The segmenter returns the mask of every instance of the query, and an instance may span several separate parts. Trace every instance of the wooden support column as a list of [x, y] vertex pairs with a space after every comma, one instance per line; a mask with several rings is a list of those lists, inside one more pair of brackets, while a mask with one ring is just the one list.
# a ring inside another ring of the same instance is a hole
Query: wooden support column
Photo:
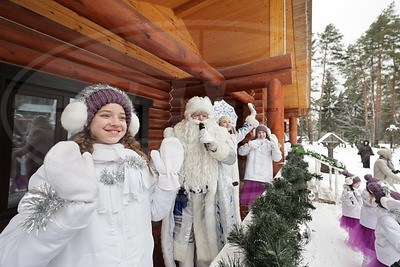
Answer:
[[289, 137], [290, 143], [294, 145], [298, 144], [297, 139], [298, 132], [297, 125], [297, 117], [290, 117], [289, 120]]
[[[282, 145], [281, 148], [282, 155], [284, 155], [284, 84], [274, 77], [270, 82], [268, 87], [267, 94], [267, 125], [271, 130], [271, 132], [275, 134], [278, 138], [278, 142]], [[281, 167], [277, 162], [274, 162], [274, 166], [273, 175], [275, 176]], [[284, 159], [282, 158], [281, 163]]]
[[[284, 88], [284, 84], [288, 84], [276, 76], [275, 78], [271, 80], [268, 86], [267, 97], [267, 123], [271, 130], [278, 138], [280, 144], [282, 145], [281, 150], [284, 156]], [[270, 48], [270, 56], [273, 57], [286, 54], [286, 15], [285, 0], [270, 0], [269, 3], [270, 17], [269, 24], [270, 34], [269, 38]], [[279, 170], [281, 166], [274, 162], [274, 177]]]

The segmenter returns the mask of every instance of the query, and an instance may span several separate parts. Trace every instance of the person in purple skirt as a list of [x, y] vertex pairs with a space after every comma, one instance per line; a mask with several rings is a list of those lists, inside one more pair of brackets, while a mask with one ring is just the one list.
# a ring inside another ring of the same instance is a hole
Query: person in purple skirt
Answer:
[[380, 180], [375, 178], [370, 174], [364, 176], [367, 183], [366, 188], [362, 192], [362, 197], [363, 203], [361, 207], [360, 220], [360, 224], [355, 227], [354, 230], [349, 238], [348, 244], [352, 247], [357, 249], [362, 252], [364, 257], [363, 262], [363, 266], [366, 266], [370, 261], [376, 257], [375, 249], [374, 245], [375, 239], [375, 228], [377, 220], [377, 204], [375, 200], [374, 196], [372, 192], [368, 187], [371, 183], [376, 183]]
[[250, 207], [265, 190], [264, 183], [272, 183], [273, 179], [273, 161], [277, 162], [282, 159], [282, 154], [280, 150], [280, 145], [278, 142], [277, 137], [273, 134], [267, 126], [260, 124], [256, 129], [256, 138], [238, 148], [238, 154], [242, 156], [247, 156], [246, 167], [244, 178], [244, 186], [241, 195], [240, 204]]
[[400, 193], [390, 190], [387, 184], [383, 182], [371, 183], [367, 187], [373, 192], [377, 205], [377, 214], [378, 218], [375, 230], [375, 243], [376, 257], [367, 265], [370, 267], [395, 266], [393, 264], [400, 260]]
[[352, 174], [347, 171], [343, 171], [342, 174], [346, 177], [344, 186], [343, 184], [343, 189], [341, 198], [342, 206], [342, 215], [340, 219], [340, 226], [344, 229], [349, 233], [349, 237], [346, 242], [349, 245], [351, 245], [350, 240], [352, 240], [352, 236], [354, 235], [354, 230], [357, 225], [359, 225], [359, 221], [362, 202], [361, 191], [359, 188], [361, 183], [361, 181], [359, 177]]

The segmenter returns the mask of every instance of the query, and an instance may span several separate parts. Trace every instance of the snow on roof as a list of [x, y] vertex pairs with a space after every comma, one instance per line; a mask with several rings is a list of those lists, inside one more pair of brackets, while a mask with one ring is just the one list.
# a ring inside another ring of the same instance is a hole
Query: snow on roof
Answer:
[[332, 135], [336, 138], [341, 142], [345, 144], [348, 143], [334, 133], [330, 132], [327, 133], [318, 140], [317, 143], [321, 143], [322, 142], [327, 138]]

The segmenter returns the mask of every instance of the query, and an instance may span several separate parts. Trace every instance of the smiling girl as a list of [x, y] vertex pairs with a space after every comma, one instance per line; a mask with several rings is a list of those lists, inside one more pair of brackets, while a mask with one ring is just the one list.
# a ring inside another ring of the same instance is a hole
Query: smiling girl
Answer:
[[157, 178], [150, 170], [147, 157], [140, 149], [140, 145], [134, 137], [139, 128], [139, 121], [128, 96], [118, 89], [107, 85], [100, 84], [87, 87], [76, 97], [75, 101], [67, 106], [61, 117], [62, 126], [73, 134], [73, 141], [58, 142], [47, 154], [43, 164], [30, 180], [28, 193], [22, 199], [18, 208], [19, 214], [15, 216], [0, 236], [0, 266], [152, 266], [153, 239], [151, 221], [161, 220], [169, 210], [179, 187], [177, 173], [183, 161], [183, 148], [178, 139], [171, 137], [163, 140], [159, 151], [151, 151], [152, 160], [159, 174]]

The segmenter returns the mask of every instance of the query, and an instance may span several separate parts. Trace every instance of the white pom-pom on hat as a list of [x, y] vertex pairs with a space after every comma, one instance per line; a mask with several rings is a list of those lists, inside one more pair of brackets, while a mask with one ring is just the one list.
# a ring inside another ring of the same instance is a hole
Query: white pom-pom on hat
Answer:
[[87, 117], [88, 115], [87, 111], [87, 107], [83, 102], [79, 101], [75, 101], [67, 105], [61, 115], [61, 123], [64, 128], [69, 132], [73, 134], [77, 133], [83, 130], [87, 121]]
[[352, 185], [353, 184], [353, 180], [352, 177], [349, 177], [345, 178], [345, 183], [348, 185]]
[[132, 136], [135, 136], [139, 130], [140, 126], [140, 122], [139, 119], [136, 114], [132, 112], [130, 124], [128, 130]]

